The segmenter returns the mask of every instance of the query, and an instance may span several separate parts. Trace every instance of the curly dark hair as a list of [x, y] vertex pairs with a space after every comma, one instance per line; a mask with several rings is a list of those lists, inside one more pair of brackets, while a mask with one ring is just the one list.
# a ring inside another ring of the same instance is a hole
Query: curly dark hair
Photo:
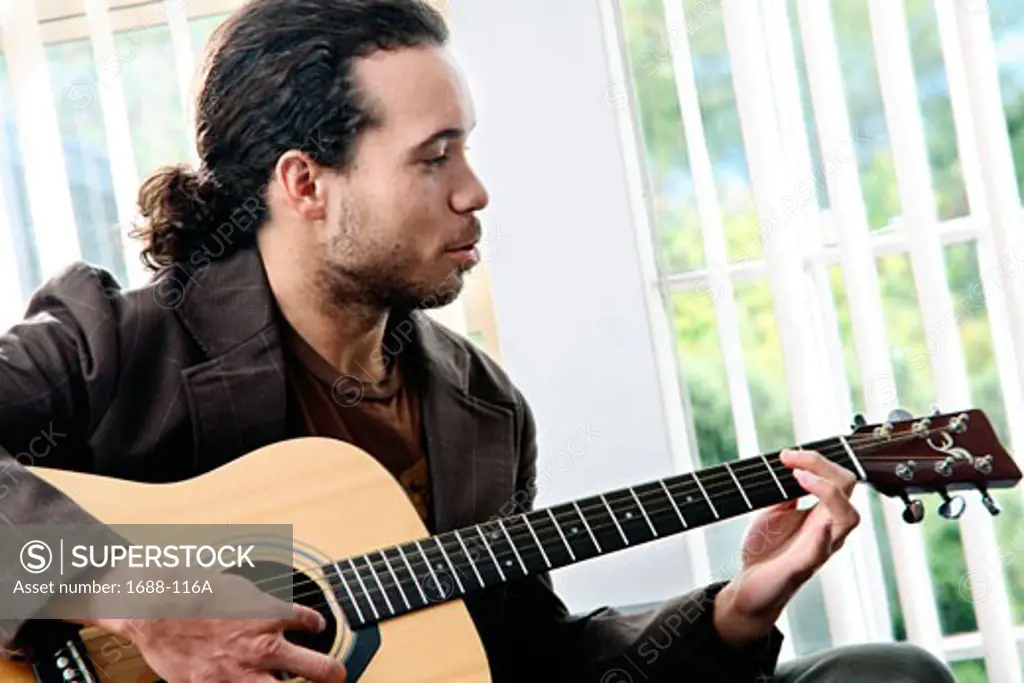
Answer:
[[[213, 241], [218, 252], [202, 255], [214, 258], [253, 243], [256, 230], [266, 218], [266, 186], [279, 157], [288, 150], [301, 149], [320, 165], [344, 172], [350, 163], [359, 134], [381, 123], [381, 116], [354, 83], [352, 62], [376, 51], [448, 44], [448, 30], [442, 15], [424, 0], [250, 0], [218, 26], [209, 41], [201, 73], [202, 85], [194, 108], [199, 169], [180, 164], [162, 167], [143, 181], [137, 197], [141, 218], [133, 227], [132, 236], [143, 240], [142, 261], [151, 269], [183, 262], [201, 248], [208, 252]], [[215, 232], [230, 239], [211, 239]]]

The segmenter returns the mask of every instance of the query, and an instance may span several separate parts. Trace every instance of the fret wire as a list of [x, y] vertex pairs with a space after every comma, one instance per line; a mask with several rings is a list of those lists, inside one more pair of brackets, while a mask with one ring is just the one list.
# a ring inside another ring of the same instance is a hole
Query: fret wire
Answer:
[[650, 519], [646, 510], [634, 491], [632, 486], [628, 490], [636, 502], [652, 533], [655, 538], [658, 538], [658, 533]]
[[454, 530], [454, 534], [460, 545], [479, 583], [481, 588], [485, 587], [485, 582], [480, 574], [475, 562], [470, 555], [468, 550], [460, 535], [458, 529]]
[[482, 530], [478, 524], [475, 528], [478, 532], [497, 569], [502, 581], [506, 581], [505, 575], [501, 567], [501, 565], [492, 549], [488, 543], [486, 538]]
[[604, 494], [601, 494], [600, 498], [610, 515], [626, 546], [630, 545], [630, 542], [626, 536], [614, 512], [611, 508]]
[[578, 504], [574, 501], [572, 504], [588, 532], [599, 554], [603, 553], [603, 550], [598, 542], [594, 533], [585, 517], [580, 509]]
[[380, 617], [375, 604], [366, 587], [351, 558], [349, 558], [348, 561], [363, 592], [369, 603], [375, 619], [379, 619]]
[[574, 563], [576, 559], [574, 551], [565, 536], [560, 524], [556, 519], [550, 507], [545, 510], [546, 511], [560, 537], [565, 545], [571, 559]]
[[387, 606], [392, 615], [395, 615], [395, 610], [386, 591], [383, 586], [377, 573], [371, 563], [368, 557], [364, 556], [364, 559], [372, 575], [381, 591]]
[[500, 516], [497, 520], [499, 527], [504, 533], [509, 542], [511, 548], [522, 569], [524, 574], [529, 574], [529, 573], [515, 544], [504, 525]]
[[675, 512], [683, 525], [684, 529], [688, 529], [689, 527], [676, 502], [673, 496], [666, 485], [663, 479], [658, 481], [659, 483], [666, 494]]
[[382, 549], [379, 554], [380, 554], [390, 574], [394, 580], [397, 588], [405, 604], [407, 609], [411, 610], [412, 608], [404, 590], [394, 570]]
[[730, 467], [728, 462], [724, 463], [727, 470], [736, 484], [736, 485], [743, 497], [749, 509], [752, 510], [753, 506], [750, 501], [747, 495], [732, 469]]
[[[565, 521], [559, 522], [550, 508], [539, 511], [552, 517], [555, 524], [555, 528], [559, 537], [566, 546], [566, 549], [570, 551], [570, 556], [574, 561], [575, 555], [571, 550], [571, 545], [565, 537], [562, 528]], [[670, 507], [659, 506], [656, 509], [652, 508], [653, 514], [664, 514], [671, 510], [675, 513], [677, 517], [682, 517], [682, 521], [688, 526], [682, 513], [674, 497], [670, 497]], [[501, 567], [503, 563], [493, 549], [487, 544], [486, 540], [482, 535], [482, 530], [477, 529], [484, 541], [485, 546], [495, 562], [495, 565], [501, 575], [505, 581], [504, 572]], [[585, 525], [589, 532], [593, 533], [599, 530], [603, 530], [612, 528], [613, 524], [608, 524], [596, 526], [590, 525], [585, 516], [578, 510], [578, 515]], [[516, 551], [515, 539], [506, 531], [509, 538], [510, 548], [514, 554]], [[646, 496], [653, 493], [651, 489], [650, 492], [642, 492], [639, 496]], [[469, 560], [469, 564], [472, 569], [478, 573], [474, 564]], [[524, 565], [525, 561], [522, 557], [522, 552], [518, 555]], [[462, 563], [453, 561], [453, 565], [462, 566]], [[596, 537], [592, 536], [592, 541], [596, 541]], [[599, 544], [595, 544], [595, 548], [599, 548]], [[482, 581], [482, 577], [478, 577], [478, 581]], [[428, 561], [428, 567], [433, 568]], [[461, 543], [461, 537], [457, 537], [459, 540]], [[414, 574], [415, 579], [415, 572], [410, 572]], [[515, 538], [519, 538], [517, 534]], [[502, 554], [502, 558], [506, 555]], [[542, 545], [538, 547], [543, 547], [543, 543]]]
[[[770, 462], [768, 456], [763, 455], [748, 461], [744, 461], [741, 466], [747, 469], [747, 474], [754, 474], [752, 478], [756, 486], [761, 486], [770, 480], [776, 488], [780, 488], [780, 492], [785, 496], [787, 495], [784, 488], [781, 487], [781, 482]], [[686, 491], [686, 485], [685, 480], [681, 477], [677, 477], [672, 484], [668, 484], [666, 480], [660, 480], [658, 483], [668, 496], [670, 503], [672, 509], [680, 519], [685, 527], [689, 526], [676, 501], [674, 496], [669, 489], [679, 487], [681, 488], [681, 493]], [[573, 503], [576, 513], [582, 521], [597, 549], [601, 552], [599, 543], [596, 541], [595, 530], [603, 530], [611, 527], [604, 526], [591, 527], [585, 516], [579, 506], [575, 503]], [[571, 556], [575, 561], [575, 555], [572, 551], [572, 547], [562, 530], [562, 523], [560, 523], [551, 509], [547, 508], [542, 512], [550, 517], [555, 525], [556, 531], [561, 538]], [[361, 620], [366, 621], [362, 617], [358, 602], [355, 598], [347, 581], [344, 577], [344, 573], [341, 571], [339, 566], [335, 563], [335, 568], [348, 594], [351, 602]], [[756, 473], [750, 472], [750, 468], [758, 458], [769, 469], [769, 478], [757, 478]], [[411, 566], [400, 547], [398, 549], [409, 570], [414, 582], [420, 591], [422, 597], [422, 590], [416, 580], [415, 573], [411, 571]], [[708, 493], [700, 479], [692, 473], [690, 475], [704, 494], [705, 499], [710, 504]], [[500, 564], [484, 537], [485, 544], [491, 554], [499, 573], [502, 574]], [[640, 499], [642, 496], [652, 494], [654, 491], [644, 491], [638, 496], [634, 491], [632, 494], [640, 505], [642, 510], [644, 509]], [[723, 490], [724, 487], [716, 487], [716, 496], [724, 496], [729, 494], [723, 491], [720, 495], [718, 492]], [[516, 551], [515, 543], [507, 532], [505, 533], [509, 537], [512, 550]], [[666, 512], [668, 508], [661, 507], [653, 514], [658, 514]], [[788, 467], [780, 470], [780, 471], [791, 476], [791, 471]], [[374, 591], [367, 590], [363, 583], [364, 594], [369, 595]], [[357, 571], [354, 572], [358, 580], [362, 583], [361, 577]], [[385, 563], [388, 564], [387, 556], [382, 553], [382, 556]], [[476, 568], [470, 558], [469, 563], [475, 572]], [[778, 458], [779, 454], [777, 453], [770, 456], [774, 459]], [[539, 539], [536, 533], [535, 534], [531, 528], [531, 532], [535, 538]], [[605, 499], [605, 508], [611, 508]], [[462, 540], [456, 533], [456, 537], [461, 544]], [[542, 545], [538, 543], [538, 549], [543, 549]], [[617, 519], [613, 516], [613, 522], [617, 523]], [[371, 599], [371, 608], [375, 607]], [[744, 476], [743, 479], [751, 479], [750, 477]], [[617, 494], [622, 495], [622, 492], [612, 492]], [[372, 562], [368, 561], [372, 570]], [[483, 536], [478, 527], [478, 532]], [[428, 568], [431, 566], [428, 560]], [[389, 564], [389, 571], [394, 572], [390, 568]], [[737, 467], [738, 472], [741, 467]], [[423, 595], [425, 603], [427, 601]], [[425, 553], [423, 557], [427, 557]], [[379, 577], [375, 577], [380, 581]], [[778, 462], [781, 466], [781, 461]], [[820, 449], [814, 449], [820, 451]], [[742, 492], [742, 488], [739, 490]]]
[[433, 580], [439, 596], [443, 596], [444, 593], [442, 585], [434, 571], [431, 561], [420, 544], [419, 540], [414, 542], [414, 543], [424, 560], [428, 570]]
[[457, 570], [455, 568], [451, 560], [440, 541], [439, 536], [435, 536], [434, 539], [442, 554], [451, 569], [455, 581], [460, 593], [465, 594], [466, 591], [459, 578]]
[[764, 455], [760, 456], [774, 481], [780, 491], [783, 495], [783, 497], [788, 499], [788, 495], [778, 478], [774, 470]]
[[541, 542], [531, 524], [527, 515], [522, 513], [522, 516], [527, 528], [534, 539], [541, 553], [545, 563], [548, 568], [552, 568], [552, 564]]
[[422, 599], [425, 605], [430, 602], [427, 598], [407, 556], [401, 546], [397, 546], [397, 549], [410, 573], [410, 576]]
[[[736, 468], [738, 472], [744, 465], [749, 472], [749, 467], [755, 464], [751, 461], [742, 461], [740, 466]], [[774, 470], [768, 462], [770, 476], [773, 481], [779, 479], [775, 474]], [[678, 480], [672, 484], [673, 487], [685, 485], [685, 482], [680, 482]], [[673, 508], [679, 507], [673, 497], [670, 497], [670, 503], [674, 503]], [[577, 512], [580, 516], [581, 520], [586, 521], [585, 515], [582, 515], [582, 510], [578, 510]], [[698, 478], [696, 482], [700, 488], [704, 488], [703, 483]], [[660, 481], [659, 484], [664, 490], [666, 487], [666, 481]], [[767, 462], [767, 457], [763, 455], [758, 458], [763, 462]], [[556, 529], [561, 532], [561, 524], [557, 524], [557, 520], [553, 520], [556, 522]], [[652, 491], [646, 491], [641, 495], [647, 495], [654, 492]], [[567, 544], [567, 548], [571, 551], [571, 544]], [[627, 495], [626, 493], [618, 492], [619, 495]], [[685, 517], [684, 515], [682, 522], [686, 523]], [[748, 481], [748, 477], [744, 476], [743, 479]], [[706, 493], [709, 489], [705, 488]], [[550, 511], [545, 513], [550, 514]], [[598, 543], [594, 546], [597, 547]], [[786, 472], [789, 472], [787, 468]], [[772, 457], [777, 457], [773, 455]]]
[[[575, 554], [572, 550], [572, 546], [568, 542], [567, 536], [566, 538], [561, 527], [567, 522], [565, 521], [559, 522], [550, 508], [548, 508], [539, 512], [550, 516], [555, 526], [556, 531], [566, 545], [566, 549], [570, 551], [570, 556], [575, 560]], [[659, 507], [655, 510], [652, 508], [656, 514], [665, 513], [669, 508], [678, 516], [687, 528], [689, 526], [676, 501], [674, 496], [669, 495], [669, 501], [671, 508]], [[596, 530], [600, 530], [611, 529], [614, 524], [610, 525], [595, 527], [591, 526], [579, 509], [577, 512], [579, 519], [583, 521], [586, 528], [592, 533]], [[514, 538], [506, 530], [506, 534], [509, 539], [510, 547], [514, 552], [519, 547], [515, 545], [515, 538], [519, 538], [518, 533]], [[492, 559], [494, 559], [496, 567], [499, 571], [499, 574], [502, 573], [501, 568], [501, 563], [497, 558], [492, 549], [487, 545], [488, 550], [492, 555]], [[638, 498], [655, 493], [652, 489], [647, 491], [643, 491], [638, 495], [634, 492], [631, 496], [635, 496]], [[479, 573], [471, 559], [468, 561], [470, 566], [478, 575]], [[659, 484], [663, 490], [667, 489], [665, 482], [661, 481]], [[533, 534], [531, 529], [532, 536], [538, 540], [541, 538], [534, 533]], [[459, 543], [462, 543], [461, 536], [455, 535]], [[596, 537], [592, 535], [592, 541], [596, 541]], [[410, 569], [410, 573], [415, 577], [415, 573]], [[595, 543], [595, 548], [599, 548], [599, 544]], [[482, 577], [478, 576], [478, 581], [482, 580]], [[478, 528], [478, 531], [482, 536], [482, 532]], [[542, 541], [539, 547], [542, 547]], [[468, 557], [468, 548], [466, 551]], [[423, 556], [427, 556], [425, 552]], [[451, 562], [454, 566], [454, 561]], [[696, 504], [693, 502], [689, 504]], [[485, 543], [486, 545], [486, 539], [484, 539]], [[534, 511], [536, 514], [538, 511]], [[615, 521], [613, 516], [613, 522]]]
[[702, 483], [701, 483], [697, 472], [692, 473], [692, 477], [696, 483], [708, 504], [716, 519], [720, 519], [720, 515], [709, 497]]
[[347, 593], [352, 605], [355, 607], [357, 617], [362, 622], [366, 621], [350, 587], [344, 576], [345, 575], [336, 561], [334, 565], [337, 574], [341, 582]]
[[[659, 514], [667, 514], [672, 509], [669, 507], [663, 507], [655, 511], [654, 514], [658, 515]], [[370, 598], [375, 591], [371, 589], [366, 589], [365, 591], [366, 595], [372, 606], [374, 602]], [[428, 567], [428, 569], [432, 569], [431, 564], [429, 560], [429, 557], [425, 551], [421, 552]], [[497, 558], [490, 549], [490, 546], [487, 546], [489, 551], [492, 555], [492, 557], [495, 561], [495, 565], [499, 570], [500, 574], [500, 562], [498, 562]], [[602, 530], [607, 529], [611, 529], [613, 525], [602, 525], [604, 526], [593, 527], [593, 529]], [[410, 573], [413, 577], [415, 583], [415, 573], [409, 564], [406, 558], [406, 564], [410, 571]], [[426, 596], [422, 594], [422, 589], [421, 591], [421, 595], [424, 599], [424, 603], [429, 604], [431, 600], [426, 599]], [[355, 600], [353, 595], [352, 601], [358, 612], [359, 612], [358, 605]], [[454, 565], [458, 564], [457, 565], [461, 566], [461, 563], [457, 563], [453, 562], [453, 566], [453, 571], [458, 571], [458, 568], [454, 566]], [[405, 558], [404, 551], [403, 553], [399, 547], [399, 551]], [[478, 527], [478, 532], [482, 534], [482, 530], [481, 532]], [[359, 578], [358, 572], [356, 577]], [[418, 581], [416, 586], [419, 587]], [[361, 618], [362, 621], [365, 621], [365, 619]], [[505, 580], [503, 576], [503, 581]], [[472, 563], [469, 564], [472, 566]]]

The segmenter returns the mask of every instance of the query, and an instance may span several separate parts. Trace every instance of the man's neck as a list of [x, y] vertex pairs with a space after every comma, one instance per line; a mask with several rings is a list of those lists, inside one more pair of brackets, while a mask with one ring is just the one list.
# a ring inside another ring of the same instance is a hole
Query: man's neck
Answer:
[[324, 292], [320, 291], [306, 269], [276, 267], [273, 261], [265, 259], [266, 272], [272, 294], [282, 315], [290, 326], [321, 356], [340, 372], [366, 382], [380, 382], [386, 377], [388, 364], [381, 351], [389, 313], [386, 309], [359, 304], [343, 304], [328, 302]]

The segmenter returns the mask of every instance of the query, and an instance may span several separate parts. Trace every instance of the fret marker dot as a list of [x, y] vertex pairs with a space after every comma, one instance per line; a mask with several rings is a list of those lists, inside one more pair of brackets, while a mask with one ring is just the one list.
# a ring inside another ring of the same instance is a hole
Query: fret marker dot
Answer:
[[633, 516], [631, 512], [627, 512], [625, 515], [625, 518], [628, 519], [632, 518], [632, 516]]
[[688, 503], [693, 501], [693, 496], [691, 495], [687, 495], [686, 500]]
[[510, 560], [506, 560], [505, 565], [511, 567], [512, 565], [512, 561]]
[[441, 562], [437, 563], [436, 567], [438, 570], [442, 570], [444, 567], [444, 566]]
[[570, 534], [576, 534], [578, 530], [578, 529], [576, 526], [572, 526], [570, 530]]

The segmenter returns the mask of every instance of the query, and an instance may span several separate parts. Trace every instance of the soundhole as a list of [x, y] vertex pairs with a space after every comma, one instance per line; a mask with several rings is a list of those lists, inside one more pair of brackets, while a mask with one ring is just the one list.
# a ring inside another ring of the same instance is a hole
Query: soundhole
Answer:
[[[291, 582], [291, 602], [298, 603], [314, 609], [325, 617], [328, 626], [320, 633], [286, 630], [284, 634], [287, 640], [300, 646], [322, 653], [330, 652], [334, 644], [338, 630], [338, 624], [321, 587], [307, 574], [284, 564], [265, 561], [254, 561], [255, 567], [234, 568], [228, 572], [244, 576], [265, 592], [279, 597], [288, 598], [287, 587]], [[275, 677], [279, 680], [287, 680], [294, 677], [284, 672], [278, 672]]]

